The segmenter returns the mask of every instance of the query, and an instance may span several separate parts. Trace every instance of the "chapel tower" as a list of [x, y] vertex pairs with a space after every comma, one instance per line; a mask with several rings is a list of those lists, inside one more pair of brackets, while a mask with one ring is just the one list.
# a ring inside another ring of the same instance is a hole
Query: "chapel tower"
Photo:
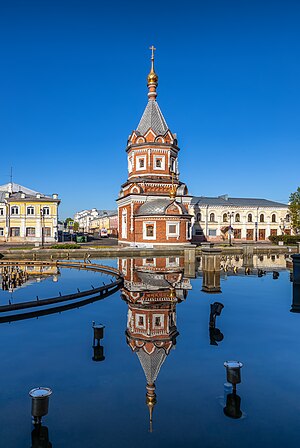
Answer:
[[122, 185], [118, 200], [119, 228], [119, 243], [123, 245], [160, 245], [182, 245], [189, 244], [191, 236], [191, 217], [188, 212], [188, 206], [190, 199], [186, 185], [179, 180], [178, 159], [179, 149], [176, 136], [170, 130], [156, 100], [157, 96], [158, 76], [155, 71], [154, 64], [154, 54], [155, 48], [151, 46], [151, 69], [147, 78], [148, 94], [148, 102], [136, 130], [131, 133], [128, 140], [126, 149], [128, 161], [128, 180]]

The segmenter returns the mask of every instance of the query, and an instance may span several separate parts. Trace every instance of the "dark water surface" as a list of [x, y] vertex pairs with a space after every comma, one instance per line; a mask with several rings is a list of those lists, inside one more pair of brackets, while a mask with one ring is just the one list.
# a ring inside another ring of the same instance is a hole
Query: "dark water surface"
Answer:
[[[50, 401], [49, 413], [43, 420], [53, 447], [177, 447], [297, 447], [300, 442], [300, 315], [291, 313], [292, 289], [288, 271], [280, 270], [279, 278], [274, 280], [271, 273], [262, 276], [227, 273], [221, 273], [221, 294], [209, 294], [202, 291], [202, 274], [198, 272], [199, 277], [188, 279], [172, 259], [168, 261], [166, 270], [158, 259], [152, 267], [153, 260], [146, 259], [135, 267], [135, 261], [105, 260], [106, 264], [122, 267], [125, 277], [125, 288], [112, 296], [81, 308], [35, 319], [0, 325], [1, 384], [0, 397], [1, 420], [0, 429], [0, 446], [16, 448], [47, 445], [32, 445], [29, 389], [40, 385], [50, 387], [53, 391]], [[38, 294], [42, 297], [52, 296], [58, 291], [66, 293], [100, 284], [108, 279], [96, 273], [62, 269], [57, 282], [50, 278], [13, 292], [13, 297], [20, 300]], [[233, 419], [224, 415], [224, 384], [226, 377], [223, 362], [230, 359], [243, 361], [242, 382], [236, 388], [241, 400], [242, 419]], [[225, 307], [217, 319], [217, 326], [225, 337], [212, 346], [209, 334], [210, 303], [220, 301]], [[103, 341], [105, 360], [98, 362], [93, 361], [93, 338], [92, 321], [101, 322], [106, 327]], [[146, 387], [151, 375], [156, 387], [156, 402], [153, 412], [153, 432], [149, 431], [149, 412], [146, 402]], [[158, 324], [152, 335], [137, 330], [150, 318]], [[7, 303], [8, 291], [0, 291], [1, 304]], [[159, 331], [169, 317], [172, 323], [169, 329]]]

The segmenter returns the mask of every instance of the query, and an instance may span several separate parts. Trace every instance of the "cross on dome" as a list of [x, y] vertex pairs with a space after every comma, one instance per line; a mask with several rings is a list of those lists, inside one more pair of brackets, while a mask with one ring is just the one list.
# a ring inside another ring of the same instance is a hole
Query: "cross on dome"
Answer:
[[156, 49], [152, 44], [152, 46], [148, 48], [151, 50], [151, 69], [149, 74], [147, 78], [147, 83], [149, 91], [148, 96], [150, 101], [151, 100], [155, 100], [157, 95], [156, 90], [156, 88], [158, 84], [158, 77], [156, 73], [155, 74], [154, 63], [154, 51], [156, 51]]

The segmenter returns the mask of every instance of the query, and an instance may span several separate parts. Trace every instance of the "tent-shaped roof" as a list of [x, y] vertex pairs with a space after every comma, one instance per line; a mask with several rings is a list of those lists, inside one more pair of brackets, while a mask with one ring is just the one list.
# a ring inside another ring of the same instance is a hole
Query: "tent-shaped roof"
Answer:
[[138, 125], [137, 130], [140, 134], [145, 135], [150, 128], [154, 131], [156, 135], [163, 135], [168, 131], [168, 126], [156, 100], [149, 100], [141, 119]]

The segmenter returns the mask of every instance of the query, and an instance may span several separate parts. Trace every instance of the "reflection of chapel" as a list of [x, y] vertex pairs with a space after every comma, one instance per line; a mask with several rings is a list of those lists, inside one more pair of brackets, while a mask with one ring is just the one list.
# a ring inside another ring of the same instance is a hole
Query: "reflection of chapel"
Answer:
[[137, 128], [129, 137], [126, 150], [128, 159], [128, 180], [122, 185], [118, 200], [119, 228], [119, 244], [142, 245], [177, 245], [189, 243], [191, 235], [191, 217], [188, 212], [187, 208], [190, 201], [186, 185], [179, 180], [178, 159], [179, 150], [176, 137], [169, 129], [156, 100], [157, 94], [158, 77], [154, 69], [154, 47], [152, 47], [151, 70], [148, 76], [148, 102]]
[[126, 259], [120, 260], [119, 268], [124, 276], [124, 287], [121, 295], [128, 305], [128, 311], [126, 337], [128, 345], [137, 354], [145, 375], [147, 383], [146, 403], [149, 409], [150, 417], [150, 430], [152, 430], [152, 418], [153, 408], [156, 403], [155, 383], [162, 365], [172, 349], [175, 345], [178, 334], [176, 323], [176, 305], [182, 301], [187, 295], [186, 289], [190, 289], [190, 283], [183, 276], [183, 270], [177, 257], [175, 262], [171, 256], [171, 262], [169, 258], [139, 259], [133, 260]]

